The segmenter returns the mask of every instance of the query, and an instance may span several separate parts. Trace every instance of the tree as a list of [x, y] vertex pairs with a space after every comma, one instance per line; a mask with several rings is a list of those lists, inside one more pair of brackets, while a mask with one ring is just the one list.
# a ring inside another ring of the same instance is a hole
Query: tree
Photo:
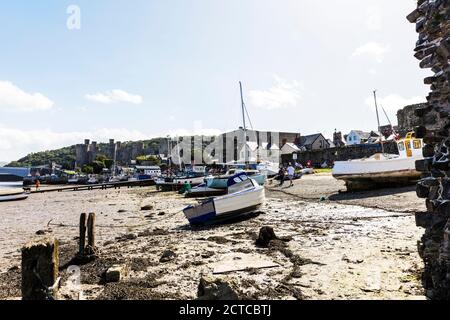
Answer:
[[85, 165], [84, 167], [83, 165], [82, 172], [83, 172], [87, 174], [92, 174], [94, 173], [94, 169], [93, 167], [89, 165]]

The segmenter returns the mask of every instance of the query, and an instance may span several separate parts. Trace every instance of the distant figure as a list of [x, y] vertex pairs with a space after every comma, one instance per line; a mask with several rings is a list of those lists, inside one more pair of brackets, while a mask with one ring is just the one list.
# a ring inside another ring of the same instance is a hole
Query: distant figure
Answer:
[[310, 160], [308, 160], [307, 164], [307, 168], [311, 168], [312, 166], [312, 161]]
[[291, 163], [289, 163], [289, 165], [287, 169], [288, 176], [290, 183], [290, 187], [294, 186], [293, 185], [293, 181], [295, 173], [295, 170]]
[[285, 177], [285, 171], [283, 167], [280, 167], [280, 169], [278, 173], [278, 177], [280, 178], [280, 182], [279, 186], [281, 187], [284, 183]]
[[40, 187], [40, 183], [39, 179], [36, 179], [35, 184], [36, 190], [37, 192]]

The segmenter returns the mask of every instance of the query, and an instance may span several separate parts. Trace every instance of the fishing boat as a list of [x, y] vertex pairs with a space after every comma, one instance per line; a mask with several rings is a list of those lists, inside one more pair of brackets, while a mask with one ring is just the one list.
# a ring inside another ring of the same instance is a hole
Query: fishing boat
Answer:
[[244, 173], [240, 173], [228, 179], [228, 194], [223, 196], [209, 199], [196, 206], [189, 206], [183, 210], [186, 217], [191, 225], [199, 225], [220, 222], [257, 211], [263, 204], [265, 200], [265, 189], [254, 180], [250, 178]]
[[28, 198], [29, 194], [23, 190], [10, 189], [6, 189], [4, 190], [0, 190], [0, 202], [12, 201], [23, 200], [27, 198]]
[[221, 189], [226, 189], [229, 178], [230, 178], [239, 173], [245, 173], [249, 177], [256, 181], [260, 185], [264, 185], [267, 179], [267, 175], [263, 174], [258, 170], [231, 169], [224, 175], [214, 176], [209, 176], [205, 178], [206, 183], [208, 188]]
[[370, 188], [372, 186], [387, 186], [408, 184], [416, 181], [421, 178], [421, 173], [416, 170], [415, 163], [418, 160], [423, 159], [422, 151], [423, 145], [423, 141], [414, 137], [414, 133], [407, 133], [405, 139], [399, 139], [397, 143], [399, 154], [390, 154], [378, 153], [368, 158], [353, 160], [335, 162], [332, 174], [337, 179], [346, 181], [347, 190], [357, 190]]

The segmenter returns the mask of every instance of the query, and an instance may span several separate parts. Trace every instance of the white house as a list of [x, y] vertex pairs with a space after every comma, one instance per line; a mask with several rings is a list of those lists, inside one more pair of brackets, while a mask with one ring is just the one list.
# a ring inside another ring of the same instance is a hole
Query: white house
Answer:
[[359, 130], [352, 130], [346, 137], [346, 144], [349, 145], [353, 145], [362, 144], [367, 142], [371, 135], [370, 133]]

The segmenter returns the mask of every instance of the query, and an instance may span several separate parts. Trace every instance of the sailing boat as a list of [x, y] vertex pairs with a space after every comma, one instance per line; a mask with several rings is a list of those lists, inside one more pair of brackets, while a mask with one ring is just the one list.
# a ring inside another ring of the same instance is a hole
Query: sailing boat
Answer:
[[[416, 138], [413, 132], [409, 132], [404, 139], [396, 139], [399, 154], [385, 154], [383, 143], [381, 140], [382, 149], [382, 153], [378, 153], [368, 158], [345, 161], [336, 161], [332, 173], [334, 178], [345, 181], [348, 191], [364, 190], [379, 186], [403, 185], [412, 183], [420, 179], [421, 175], [416, 169], [415, 165], [415, 161], [423, 159], [422, 151], [423, 145], [422, 139]], [[375, 106], [377, 114], [379, 132], [380, 126], [376, 96], [376, 91], [374, 91]]]

